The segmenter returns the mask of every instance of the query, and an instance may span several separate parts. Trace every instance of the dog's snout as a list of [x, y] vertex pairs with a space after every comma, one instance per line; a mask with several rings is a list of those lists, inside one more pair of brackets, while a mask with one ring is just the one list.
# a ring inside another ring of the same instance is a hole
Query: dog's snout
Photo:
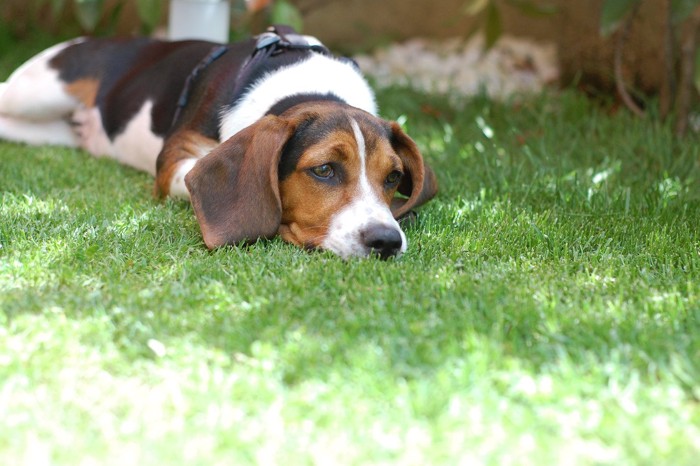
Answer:
[[398, 229], [384, 225], [371, 225], [361, 233], [362, 240], [365, 246], [370, 249], [372, 253], [379, 255], [382, 260], [397, 255], [401, 249], [403, 240]]

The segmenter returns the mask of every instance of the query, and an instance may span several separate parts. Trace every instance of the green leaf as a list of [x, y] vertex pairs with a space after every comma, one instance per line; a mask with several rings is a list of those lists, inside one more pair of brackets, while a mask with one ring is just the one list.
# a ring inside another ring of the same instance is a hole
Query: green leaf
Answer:
[[681, 23], [687, 19], [692, 13], [694, 9], [700, 5], [700, 0], [671, 0], [671, 19], [672, 23], [677, 24]]
[[286, 0], [278, 0], [274, 2], [271, 12], [271, 17], [270, 17], [272, 24], [281, 24], [288, 25], [294, 28], [297, 32], [301, 32], [303, 25], [303, 20], [301, 14], [298, 9]]
[[137, 12], [140, 19], [145, 26], [148, 33], [159, 25], [162, 14], [162, 2], [159, 0], [137, 0], [136, 2]]
[[125, 5], [125, 1], [117, 1], [111, 11], [107, 11], [107, 16], [104, 21], [104, 25], [101, 33], [106, 36], [112, 35], [116, 34], [118, 22]]
[[602, 9], [600, 25], [600, 31], [603, 36], [608, 36], [617, 30], [624, 19], [641, 0], [606, 0]]
[[103, 9], [104, 0], [75, 0], [76, 13], [78, 20], [83, 28], [89, 31], [93, 31], [97, 25], [101, 17]]
[[65, 5], [65, 0], [51, 0], [51, 14], [54, 19], [58, 17], [64, 9]]
[[464, 6], [463, 10], [465, 14], [472, 16], [478, 15], [480, 13], [485, 10], [486, 7], [491, 3], [490, 0], [469, 0]]
[[522, 13], [528, 16], [535, 17], [548, 16], [556, 13], [560, 10], [554, 4], [544, 5], [539, 5], [527, 0], [507, 0], [507, 3], [518, 9]]
[[502, 33], [502, 24], [500, 11], [497, 5], [490, 3], [486, 12], [485, 30], [486, 48], [490, 49], [500, 37]]
[[693, 83], [697, 91], [700, 92], [700, 47], [697, 47], [695, 55], [694, 70], [693, 79]]

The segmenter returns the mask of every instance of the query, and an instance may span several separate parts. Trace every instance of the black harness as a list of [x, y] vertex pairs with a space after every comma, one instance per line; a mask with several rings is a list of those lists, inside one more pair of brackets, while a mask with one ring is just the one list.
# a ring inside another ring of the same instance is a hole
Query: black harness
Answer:
[[286, 26], [273, 26], [264, 33], [258, 36], [255, 50], [248, 61], [254, 60], [257, 56], [261, 56], [265, 57], [277, 55], [289, 50], [308, 50], [330, 56], [332, 56], [331, 52], [324, 46], [320, 44], [310, 44], [306, 37], [298, 34], [290, 27]]
[[[255, 49], [241, 67], [237, 76], [236, 83], [240, 83], [239, 77], [246, 73], [251, 66], [287, 51], [297, 50], [314, 52], [329, 56], [333, 56], [329, 49], [319, 44], [312, 44], [303, 36], [295, 32], [290, 26], [272, 26], [264, 33], [257, 36]], [[195, 66], [186, 79], [178, 100], [172, 123], [172, 127], [177, 122], [183, 109], [188, 103], [192, 87], [200, 73], [229, 50], [229, 45], [217, 45]]]
[[193, 69], [185, 80], [185, 83], [178, 99], [177, 104], [171, 125], [172, 128], [180, 117], [182, 110], [186, 105], [189, 99], [191, 89], [199, 74], [203, 70], [223, 55], [228, 51], [228, 45], [220, 45], [214, 47]]

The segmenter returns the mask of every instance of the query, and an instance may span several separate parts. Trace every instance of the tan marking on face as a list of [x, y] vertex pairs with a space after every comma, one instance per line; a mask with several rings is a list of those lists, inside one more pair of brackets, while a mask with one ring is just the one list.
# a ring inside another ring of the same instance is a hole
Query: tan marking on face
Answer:
[[[353, 141], [352, 134], [338, 129], [318, 144], [314, 145], [302, 154], [294, 172], [280, 184], [280, 193], [282, 201], [282, 226], [279, 231], [283, 239], [299, 246], [311, 248], [318, 247], [325, 237], [330, 223], [330, 218], [337, 210], [351, 201], [354, 189], [358, 182], [359, 161]], [[327, 183], [314, 178], [308, 170], [328, 163], [341, 167], [343, 170], [336, 170], [335, 176], [341, 176], [341, 183]]]
[[96, 79], [86, 78], [73, 81], [65, 86], [66, 92], [67, 92], [79, 100], [84, 106], [89, 108], [94, 107], [96, 98], [100, 82]]
[[366, 171], [368, 179], [373, 190], [378, 197], [389, 206], [395, 194], [397, 186], [387, 189], [385, 187], [385, 183], [388, 175], [394, 171], [403, 172], [404, 170], [402, 161], [394, 151], [390, 143], [385, 136], [377, 140], [374, 150], [367, 153], [366, 164]]
[[[282, 203], [282, 220], [279, 233], [284, 240], [302, 247], [311, 248], [319, 247], [326, 238], [332, 221], [336, 214], [355, 200], [362, 194], [361, 181], [361, 164], [360, 148], [351, 128], [335, 130], [320, 142], [308, 148], [301, 156], [294, 172], [279, 184]], [[371, 189], [379, 200], [389, 206], [396, 189], [385, 189], [385, 181], [388, 174], [395, 170], [402, 170], [401, 160], [394, 152], [386, 135], [377, 132], [369, 125], [363, 125], [363, 132], [371, 137], [370, 151], [365, 152], [365, 173]], [[340, 178], [335, 182], [324, 182], [313, 177], [308, 170], [328, 163], [337, 168], [335, 175]]]

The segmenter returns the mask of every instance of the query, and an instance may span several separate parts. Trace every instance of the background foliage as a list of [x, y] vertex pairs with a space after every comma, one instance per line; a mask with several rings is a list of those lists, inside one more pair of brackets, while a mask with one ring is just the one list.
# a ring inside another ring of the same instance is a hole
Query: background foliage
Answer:
[[[692, 105], [700, 85], [700, 54], [697, 45], [700, 26], [700, 0], [663, 0], [665, 8], [664, 39], [664, 79], [660, 92], [660, 113], [663, 120], [669, 116], [675, 118], [676, 134], [682, 136], [688, 131]], [[630, 26], [644, 0], [606, 0], [603, 5], [600, 28], [603, 35], [618, 34], [615, 55], [615, 76], [618, 92], [626, 106], [638, 116], [643, 116], [644, 112], [627, 91], [623, 78], [622, 61]]]
[[[55, 33], [62, 35], [74, 35], [77, 29], [99, 35], [113, 34], [117, 24], [130, 6], [134, 6], [138, 25], [138, 33], [149, 34], [164, 24], [168, 2], [162, 0], [29, 0], [25, 5], [28, 15], [25, 21], [34, 22], [46, 15], [53, 19]], [[253, 17], [257, 15], [259, 23], [282, 24], [289, 24], [301, 30], [303, 26], [300, 11], [287, 0], [228, 0], [231, 6], [232, 38], [250, 34]]]

